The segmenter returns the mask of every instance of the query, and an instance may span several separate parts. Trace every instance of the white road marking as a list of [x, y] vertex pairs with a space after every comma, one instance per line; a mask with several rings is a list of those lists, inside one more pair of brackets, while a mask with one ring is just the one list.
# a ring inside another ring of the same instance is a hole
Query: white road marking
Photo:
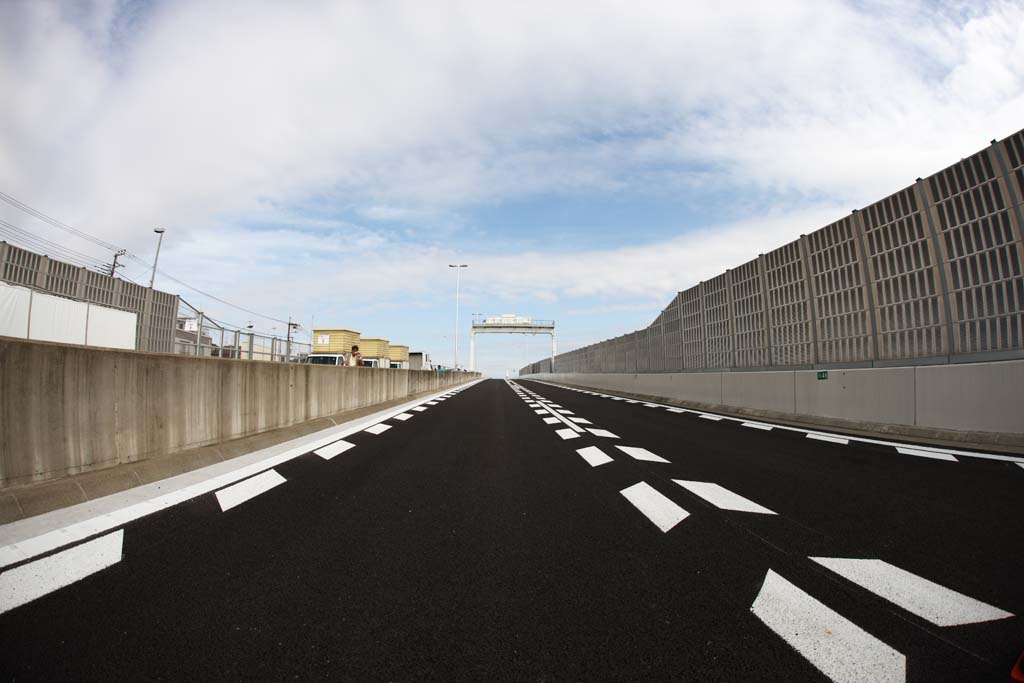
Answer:
[[564, 415], [574, 415], [573, 411], [562, 409], [558, 409], [557, 412]]
[[618, 436], [607, 430], [601, 429], [589, 428], [586, 430], [596, 436], [608, 438], [619, 438]]
[[378, 435], [390, 429], [392, 427], [384, 423], [379, 423], [365, 429], [364, 431], [368, 432], [375, 435]]
[[611, 457], [607, 455], [596, 446], [591, 446], [576, 450], [578, 451], [576, 452], [589, 464], [594, 467], [614, 461]]
[[618, 445], [615, 447], [624, 453], [637, 460], [664, 463], [669, 463], [669, 461], [655, 454], [644, 448]]
[[326, 460], [328, 460], [356, 446], [353, 444], [342, 440], [338, 441], [318, 449], [314, 451], [315, 454]]
[[838, 683], [894, 683], [906, 680], [906, 656], [865, 631], [798, 588], [773, 571], [768, 570], [763, 584], [751, 608], [751, 612], [827, 677]]
[[4, 613], [84, 578], [121, 561], [124, 531], [120, 529], [114, 532], [4, 572], [0, 576], [0, 613]]
[[412, 408], [413, 411], [420, 412], [427, 410], [427, 408], [422, 406], [418, 406]]
[[427, 405], [434, 406], [432, 405], [437, 405], [437, 401], [429, 401], [425, 404]]
[[1010, 618], [1013, 614], [949, 589], [878, 559], [867, 559], [811, 557], [810, 559], [869, 591], [938, 626], [954, 626]]
[[629, 399], [624, 399], [627, 403], [636, 404], [636, 403], [640, 403], [640, 401]]
[[[967, 451], [945, 448], [937, 448], [921, 445], [915, 448], [924, 451], [936, 451], [962, 457], [969, 457], [1007, 462], [1018, 463], [1024, 466], [1024, 455], [1003, 455], [991, 453]], [[845, 438], [849, 441], [879, 445], [889, 446], [896, 448], [907, 444], [855, 436], [842, 436], [836, 435], [840, 438]], [[780, 424], [772, 424], [773, 429], [783, 430], [806, 434], [823, 432]], [[739, 422], [745, 422], [745, 418], [740, 418], [728, 416], [717, 416], [721, 419]], [[604, 394], [597, 394], [606, 398], [623, 401], [628, 400], [622, 397]], [[672, 412], [698, 412], [677, 409], [665, 404], [665, 408]], [[545, 382], [541, 382], [550, 386], [560, 386]]]
[[571, 429], [565, 428], [556, 430], [556, 433], [564, 440], [579, 438], [579, 434]]
[[719, 421], [723, 419], [721, 416], [714, 415], [703, 413], [699, 415], [700, 418], [715, 421]]
[[546, 410], [550, 415], [563, 423], [568, 427], [578, 433], [584, 432], [583, 428], [570, 421], [570, 420], [549, 406], [546, 406]]
[[827, 434], [808, 432], [806, 438], [817, 440], [845, 445], [847, 445], [850, 441], [846, 438]]
[[901, 447], [897, 446], [896, 449], [899, 453], [909, 455], [949, 461], [958, 462], [954, 456], [946, 452], [925, 450], [917, 448]]
[[620, 491], [622, 495], [663, 532], [667, 532], [688, 516], [688, 512], [648, 484], [644, 482], [640, 482]]
[[1024, 468], [1024, 463], [1016, 463], [1019, 467]]
[[584, 418], [578, 417], [571, 417], [570, 420], [578, 424], [592, 424], [590, 421]]
[[688, 412], [684, 409], [671, 407], [666, 409], [668, 410], [666, 411], [673, 413], [678, 413], [676, 414]]
[[547, 418], [543, 418], [544, 423], [547, 424], [555, 424], [560, 422], [561, 421], [554, 417], [545, 417]]
[[535, 414], [539, 414], [543, 415], [548, 413], [548, 411], [542, 408], [541, 408], [534, 410]]
[[405, 421], [412, 418], [414, 416], [410, 413], [402, 413], [395, 416], [394, 415], [394, 419], [402, 421]]
[[278, 486], [286, 481], [277, 471], [272, 469], [220, 490], [215, 494], [222, 511], [226, 511]]
[[551, 407], [554, 408], [562, 408], [562, 406], [558, 404], [548, 401], [544, 402]]
[[646, 407], [652, 408], [656, 408], [661, 407], [660, 405], [652, 403], [644, 403], [643, 405]]
[[674, 479], [673, 481], [694, 494], [721, 509], [744, 512], [773, 515], [776, 513], [715, 483], [691, 481]]
[[772, 425], [750, 422], [743, 422], [740, 426], [762, 430], [769, 431], [773, 429]]
[[441, 402], [441, 401], [445, 401], [447, 399], [444, 397], [440, 397], [436, 399], [436, 401]]

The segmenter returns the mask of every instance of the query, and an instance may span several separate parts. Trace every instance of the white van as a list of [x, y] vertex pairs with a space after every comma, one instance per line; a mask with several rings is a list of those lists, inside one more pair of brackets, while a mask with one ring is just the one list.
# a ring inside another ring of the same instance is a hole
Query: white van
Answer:
[[[321, 353], [310, 354], [305, 361], [310, 364], [341, 366], [345, 366], [345, 354]], [[379, 359], [363, 359], [361, 363], [362, 367], [371, 367], [375, 368], [380, 367]]]

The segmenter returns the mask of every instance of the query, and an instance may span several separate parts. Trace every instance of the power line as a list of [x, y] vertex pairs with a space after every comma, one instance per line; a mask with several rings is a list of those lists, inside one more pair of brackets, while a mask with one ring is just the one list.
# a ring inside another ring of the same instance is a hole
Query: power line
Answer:
[[[66, 224], [0, 191], [0, 200], [5, 202], [57, 228], [115, 252], [124, 251], [126, 256], [151, 269], [152, 265], [136, 255], [108, 242]], [[160, 275], [182, 286], [227, 306], [263, 319], [281, 323], [287, 325], [288, 321], [265, 315], [230, 302], [195, 287], [162, 271], [156, 270]], [[109, 267], [104, 263], [81, 254], [80, 258], [87, 258], [95, 262], [100, 267]], [[50, 249], [58, 248], [65, 252], [78, 253], [73, 250], [56, 245]], [[35, 238], [51, 244], [55, 244], [39, 238]]]
[[12, 241], [19, 242], [34, 251], [43, 251], [78, 265], [89, 267], [103, 267], [107, 264], [100, 260], [78, 251], [55, 243], [33, 234], [11, 223], [0, 219], [0, 233], [9, 237]]
[[40, 211], [0, 191], [0, 199], [17, 208], [53, 226], [112, 251], [117, 251], [121, 248], [68, 225], [47, 215]]

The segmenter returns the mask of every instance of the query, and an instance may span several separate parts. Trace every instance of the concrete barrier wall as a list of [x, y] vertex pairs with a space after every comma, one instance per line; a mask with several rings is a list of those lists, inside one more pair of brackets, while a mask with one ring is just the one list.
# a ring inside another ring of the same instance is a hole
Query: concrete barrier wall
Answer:
[[544, 373], [523, 377], [608, 391], [655, 397], [709, 407], [719, 406], [745, 413], [787, 417], [806, 422], [890, 431], [929, 436], [945, 439], [1024, 446], [1024, 360], [973, 364], [830, 370], [827, 379], [819, 379], [815, 371], [668, 373], [656, 374], [595, 373]]
[[478, 373], [344, 368], [129, 352], [0, 338], [0, 486], [33, 482], [136, 461], [242, 437], [462, 383], [476, 377]]

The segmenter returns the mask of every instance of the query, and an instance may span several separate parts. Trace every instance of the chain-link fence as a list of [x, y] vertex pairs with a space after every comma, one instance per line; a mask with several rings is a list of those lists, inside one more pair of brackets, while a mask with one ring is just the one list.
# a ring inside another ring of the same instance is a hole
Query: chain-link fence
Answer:
[[[237, 327], [216, 321], [185, 301], [181, 299], [175, 332], [174, 352], [180, 354], [246, 360], [258, 360], [278, 362], [304, 362], [312, 350], [310, 344], [293, 340], [287, 332], [283, 337], [259, 332], [246, 328]], [[288, 326], [292, 332], [299, 326], [291, 322]]]

